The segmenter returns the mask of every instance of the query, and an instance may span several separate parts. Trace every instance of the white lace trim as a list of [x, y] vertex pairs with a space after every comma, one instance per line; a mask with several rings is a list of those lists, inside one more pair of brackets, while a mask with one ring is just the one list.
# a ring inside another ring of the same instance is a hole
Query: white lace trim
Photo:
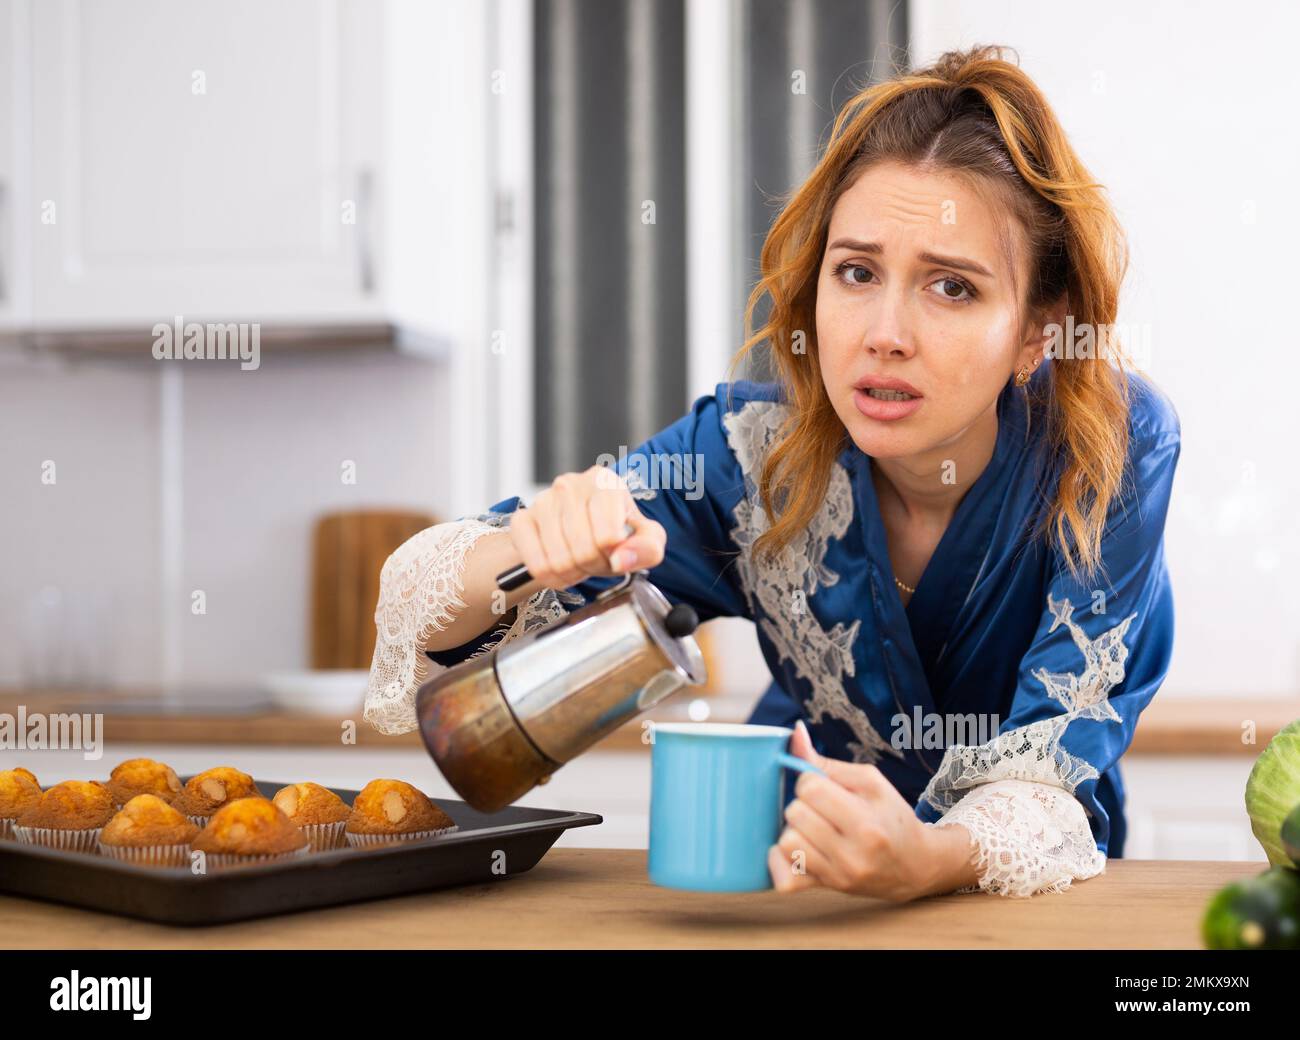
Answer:
[[1048, 594], [1047, 605], [1054, 617], [1049, 633], [1065, 623], [1084, 658], [1086, 668], [1080, 673], [1050, 673], [1040, 668], [1033, 672], [1048, 694], [1066, 708], [1064, 712], [1003, 732], [987, 743], [977, 746], [951, 745], [921, 797], [940, 810], [951, 807], [969, 788], [998, 779], [1020, 779], [1057, 785], [1072, 793], [1083, 781], [1098, 778], [1098, 771], [1087, 761], [1070, 754], [1059, 745], [1067, 726], [1078, 718], [1122, 722], [1108, 699], [1109, 691], [1124, 679], [1128, 649], [1122, 639], [1137, 614], [1133, 614], [1094, 640], [1072, 619], [1073, 606], [1068, 599], [1056, 601]]
[[[1055, 600], [1048, 594], [1047, 605], [1054, 618], [1049, 633], [1066, 624], [1086, 663], [1082, 673], [1050, 673], [1040, 668], [1033, 672], [1048, 694], [1065, 708], [1065, 712], [1006, 731], [982, 746], [951, 745], [920, 798], [946, 813], [936, 826], [950, 821], [969, 825], [980, 846], [981, 889], [1017, 895], [1063, 890], [1072, 878], [1082, 880], [1104, 870], [1105, 856], [1097, 848], [1083, 807], [1073, 795], [1081, 782], [1099, 777], [1096, 767], [1059, 746], [1067, 726], [1078, 718], [1122, 722], [1107, 696], [1124, 679], [1128, 648], [1122, 639], [1137, 614], [1132, 614], [1094, 640], [1072, 619], [1073, 607], [1069, 599]], [[1046, 792], [1055, 789], [1061, 796], [1053, 800]]]
[[649, 500], [657, 497], [657, 491], [645, 484], [643, 474], [637, 469], [629, 468], [621, 477], [621, 478], [634, 500]]
[[[379, 596], [375, 614], [376, 644], [368, 681], [363, 717], [376, 729], [387, 734], [399, 734], [416, 729], [415, 696], [421, 683], [446, 668], [431, 661], [422, 649], [433, 632], [446, 629], [466, 605], [462, 598], [465, 558], [480, 537], [509, 525], [513, 513], [486, 512], [433, 526], [415, 534], [389, 556], [381, 571]], [[587, 603], [581, 593], [546, 588], [539, 591], [518, 606], [514, 621], [506, 628], [504, 621], [466, 660], [479, 658], [506, 642], [564, 619], [571, 609]], [[657, 492], [647, 487], [636, 470], [621, 476], [634, 499], [653, 499]]]
[[984, 891], [1013, 898], [1065, 891], [1076, 880], [1085, 880], [1105, 872], [1106, 858], [1095, 844], [1084, 808], [1074, 796], [1057, 786], [1018, 780], [1000, 780], [981, 785], [964, 796], [935, 826], [964, 825], [975, 843], [971, 861], [979, 878], [977, 885], [959, 888], [958, 892]]
[[846, 723], [857, 738], [846, 745], [856, 761], [875, 763], [884, 753], [901, 759], [903, 753], [881, 737], [872, 726], [865, 712], [848, 700], [844, 690], [844, 676], [855, 674], [852, 646], [859, 632], [860, 618], [847, 627], [840, 621], [827, 633], [808, 608], [807, 597], [838, 582], [840, 576], [824, 564], [829, 539], [844, 537], [853, 518], [852, 484], [842, 464], [834, 463], [825, 501], [806, 529], [771, 564], [759, 564], [751, 549], [754, 543], [768, 528], [769, 521], [757, 488], [764, 456], [774, 442], [790, 406], [779, 402], [751, 401], [723, 418], [729, 443], [744, 475], [746, 494], [736, 506], [732, 537], [741, 552], [736, 562], [743, 589], [760, 626], [783, 659], [792, 660], [796, 670], [811, 685], [813, 693], [807, 705], [811, 723], [829, 715]]
[[[388, 557], [381, 571], [379, 596], [375, 614], [376, 644], [368, 681], [363, 717], [376, 729], [387, 734], [399, 734], [416, 729], [415, 695], [420, 685], [444, 667], [431, 661], [422, 650], [433, 632], [446, 629], [466, 605], [461, 597], [465, 557], [479, 538], [509, 524], [511, 514], [488, 513], [435, 525], [414, 535]], [[499, 627], [468, 659], [480, 657], [503, 643], [563, 618], [568, 613], [564, 604], [580, 605], [586, 601], [580, 594], [543, 589], [521, 604], [510, 627]]]

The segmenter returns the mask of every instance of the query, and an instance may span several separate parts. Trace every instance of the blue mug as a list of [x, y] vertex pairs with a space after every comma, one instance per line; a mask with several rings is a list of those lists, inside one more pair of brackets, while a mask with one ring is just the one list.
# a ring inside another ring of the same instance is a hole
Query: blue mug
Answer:
[[650, 880], [659, 886], [713, 892], [746, 892], [773, 888], [766, 855], [780, 835], [784, 811], [783, 768], [826, 775], [816, 765], [786, 752], [792, 729], [768, 725], [705, 723], [670, 723], [653, 725], [652, 776], [648, 865]]

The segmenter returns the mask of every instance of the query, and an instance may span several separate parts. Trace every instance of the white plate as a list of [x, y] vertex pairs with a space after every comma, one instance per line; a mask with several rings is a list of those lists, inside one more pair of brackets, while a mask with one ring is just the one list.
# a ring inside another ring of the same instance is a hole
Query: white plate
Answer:
[[258, 684], [276, 707], [286, 711], [325, 716], [344, 717], [360, 711], [363, 706], [368, 677], [368, 670], [329, 669], [271, 673], [262, 677]]

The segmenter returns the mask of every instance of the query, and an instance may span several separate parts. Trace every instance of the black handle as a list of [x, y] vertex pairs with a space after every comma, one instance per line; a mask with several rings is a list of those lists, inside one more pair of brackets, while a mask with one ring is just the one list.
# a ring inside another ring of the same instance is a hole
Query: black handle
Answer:
[[[500, 573], [496, 579], [497, 585], [502, 591], [509, 592], [521, 587], [532, 581], [532, 576], [525, 563], [520, 563], [509, 569]], [[632, 525], [625, 523], [623, 530], [625, 538], [631, 536], [634, 532]]]
[[680, 639], [694, 633], [699, 624], [698, 613], [687, 603], [678, 603], [671, 608], [665, 617], [664, 624], [667, 631], [673, 638]]
[[499, 588], [504, 591], [510, 592], [528, 583], [531, 579], [532, 575], [524, 564], [520, 563], [514, 567], [498, 575], [496, 580]]

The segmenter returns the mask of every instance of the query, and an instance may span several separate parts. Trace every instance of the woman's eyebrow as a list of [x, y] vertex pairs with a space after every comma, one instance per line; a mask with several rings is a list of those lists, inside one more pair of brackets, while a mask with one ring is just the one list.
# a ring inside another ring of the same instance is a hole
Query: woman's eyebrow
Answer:
[[[944, 256], [930, 252], [918, 253], [918, 259], [924, 262], [966, 271], [992, 279], [994, 275], [984, 266], [973, 260], [960, 257]], [[827, 250], [843, 249], [875, 255], [879, 255], [884, 251], [879, 243], [862, 241], [854, 239], [839, 238], [829, 246]]]

